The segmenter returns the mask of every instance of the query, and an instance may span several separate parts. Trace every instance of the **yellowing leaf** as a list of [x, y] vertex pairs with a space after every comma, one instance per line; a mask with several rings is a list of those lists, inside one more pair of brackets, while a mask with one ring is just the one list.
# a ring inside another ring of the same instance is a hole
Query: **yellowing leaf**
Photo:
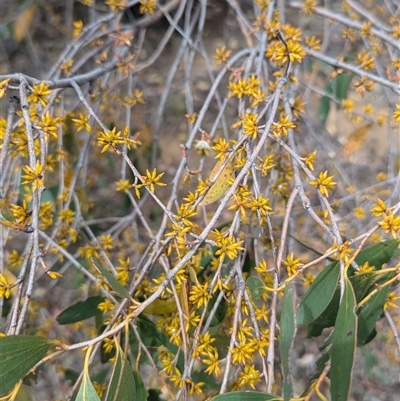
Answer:
[[35, 14], [36, 9], [35, 5], [25, 9], [18, 17], [15, 22], [14, 29], [14, 37], [17, 42], [21, 42], [25, 37], [32, 22], [34, 14]]
[[352, 154], [357, 151], [364, 141], [367, 134], [369, 130], [373, 123], [369, 123], [359, 128], [358, 128], [351, 133], [347, 139], [347, 140], [343, 147], [343, 154], [344, 156], [348, 156]]
[[153, 303], [149, 305], [144, 309], [143, 313], [148, 314], [159, 315], [164, 316], [170, 313], [176, 312], [177, 308], [175, 299], [173, 298], [169, 298], [171, 299], [156, 299]]
[[[206, 195], [199, 205], [204, 206], [212, 203], [216, 201], [221, 198], [228, 189], [232, 183], [232, 181], [235, 177], [235, 174], [233, 164], [233, 159], [231, 159], [225, 167], [215, 182], [210, 188], [206, 194]], [[221, 168], [225, 161], [226, 160], [219, 160], [215, 165], [212, 170], [210, 176], [211, 181], [216, 175]]]

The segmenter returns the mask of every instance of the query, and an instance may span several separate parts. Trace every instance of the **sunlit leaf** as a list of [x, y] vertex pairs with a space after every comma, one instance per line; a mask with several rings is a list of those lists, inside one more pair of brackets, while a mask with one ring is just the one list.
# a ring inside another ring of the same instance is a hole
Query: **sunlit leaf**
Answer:
[[[200, 206], [204, 206], [212, 203], [216, 201], [221, 198], [231, 185], [231, 181], [235, 178], [235, 173], [233, 165], [233, 159], [231, 159], [222, 171], [213, 185], [209, 189], [207, 193], [203, 199], [200, 203]], [[212, 170], [210, 174], [210, 181], [215, 177], [217, 173], [221, 168], [225, 161], [226, 160], [219, 160], [215, 165]]]
[[177, 309], [176, 302], [174, 298], [171, 298], [167, 299], [157, 299], [145, 308], [143, 312], [144, 314], [148, 314], [159, 315], [163, 316], [176, 311]]

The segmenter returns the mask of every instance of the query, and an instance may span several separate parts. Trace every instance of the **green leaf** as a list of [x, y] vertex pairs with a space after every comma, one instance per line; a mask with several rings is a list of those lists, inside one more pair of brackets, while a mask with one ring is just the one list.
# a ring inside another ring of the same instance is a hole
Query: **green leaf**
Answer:
[[313, 382], [318, 379], [324, 370], [326, 366], [326, 363], [329, 361], [330, 357], [330, 347], [329, 349], [322, 353], [321, 355], [316, 362], [316, 370], [314, 374], [309, 378], [310, 386], [303, 392], [302, 396], [304, 396], [310, 391], [313, 386]]
[[344, 74], [346, 73], [338, 75], [332, 80], [334, 81], [333, 86], [335, 90], [336, 96], [336, 98], [340, 101], [341, 101], [347, 98], [347, 94], [349, 86], [350, 85], [353, 78], [353, 74]]
[[54, 344], [44, 337], [34, 336], [9, 336], [5, 337], [0, 337], [0, 359], [1, 363], [0, 374], [0, 395], [3, 395], [12, 389], [15, 384], [26, 376], [30, 369], [36, 365], [46, 354], [50, 349], [54, 347]]
[[117, 352], [116, 362], [115, 362], [110, 382], [107, 391], [105, 401], [114, 401], [137, 400], [136, 395], [136, 390], [134, 376], [130, 364], [125, 355], [118, 342], [116, 342]]
[[[386, 286], [380, 290], [369, 299], [361, 308], [358, 312], [358, 325], [357, 340], [358, 346], [364, 345], [371, 341], [376, 335], [375, 326], [377, 322], [381, 317], [383, 313], [383, 308], [387, 298], [390, 291], [390, 286]], [[391, 274], [386, 274], [382, 277], [380, 281], [384, 282], [388, 280], [393, 277], [393, 273]]]
[[355, 312], [356, 301], [353, 289], [347, 276], [345, 279], [345, 287], [342, 299], [340, 303], [339, 309], [332, 337], [331, 360], [330, 378], [331, 382], [331, 401], [346, 401], [348, 398], [350, 387], [355, 350], [356, 346], [357, 324], [357, 320]]
[[[400, 240], [389, 240], [384, 242], [375, 244], [361, 251], [355, 260], [358, 265], [362, 265], [368, 261], [371, 266], [375, 266], [376, 270], [380, 270], [384, 264], [388, 262], [396, 251], [400, 242]], [[308, 336], [316, 336], [320, 335], [323, 329], [334, 325], [339, 304], [340, 296], [339, 286], [337, 286], [332, 298], [328, 305], [323, 311], [308, 327]], [[375, 288], [375, 279], [369, 279], [367, 275], [364, 274], [360, 275], [354, 275], [349, 278], [353, 286], [357, 302], [359, 302]], [[312, 302], [319, 302], [318, 297], [311, 298], [307, 300], [306, 298], [315, 284], [320, 282], [319, 278], [330, 265], [329, 265], [318, 276], [301, 302], [297, 315], [297, 322], [300, 323], [299, 318], [299, 312], [301, 319], [304, 312], [303, 308], [309, 308], [312, 312]], [[354, 274], [354, 270], [349, 270], [348, 275]]]
[[246, 286], [249, 290], [250, 292], [250, 296], [255, 303], [260, 297], [265, 290], [265, 285], [262, 280], [256, 277], [250, 276], [246, 281]]
[[105, 300], [105, 297], [99, 296], [92, 296], [83, 301], [80, 301], [70, 306], [65, 309], [58, 315], [56, 319], [59, 324], [62, 325], [78, 322], [95, 316], [102, 312], [98, 309], [98, 305]]
[[290, 358], [295, 332], [295, 318], [292, 295], [292, 290], [290, 285], [286, 285], [285, 288], [283, 303], [283, 307], [281, 315], [281, 327], [280, 344], [279, 342], [283, 371], [283, 389], [284, 401], [289, 401], [289, 400], [293, 393], [293, 387], [291, 381], [291, 358]]
[[397, 249], [400, 243], [400, 239], [395, 239], [378, 243], [371, 246], [360, 252], [356, 259], [355, 259], [358, 265], [362, 265], [368, 261], [370, 266], [374, 266], [377, 270], [381, 269], [383, 264], [387, 263], [392, 257], [394, 253]]
[[81, 384], [79, 390], [75, 399], [75, 401], [101, 401], [87, 373], [84, 373]]
[[260, 392], [254, 391], [241, 391], [239, 392], [233, 392], [222, 394], [212, 398], [211, 401], [280, 401], [283, 399], [279, 396], [267, 393]]
[[307, 329], [307, 333], [308, 337], [315, 337], [320, 335], [325, 328], [334, 326], [336, 319], [337, 314], [340, 300], [340, 291], [339, 287], [337, 287], [331, 301], [327, 307], [320, 316], [313, 321], [313, 322], [308, 325]]
[[99, 261], [94, 258], [91, 258], [92, 265], [103, 275], [107, 282], [113, 290], [117, 292], [121, 297], [126, 298], [130, 298], [130, 295], [126, 288], [123, 287], [114, 276], [114, 275], [102, 266]]
[[[228, 303], [225, 298], [224, 296], [220, 301], [214, 314], [211, 320], [210, 327], [210, 329], [216, 329], [224, 319], [226, 315], [228, 308]], [[216, 302], [220, 293], [220, 291], [216, 291], [213, 295], [209, 302], [207, 306], [207, 311], [205, 316], [206, 320], [207, 320], [210, 314], [213, 309]]]
[[135, 380], [136, 396], [135, 401], [146, 401], [148, 397], [148, 392], [145, 387], [144, 383], [141, 377], [139, 372], [137, 370], [133, 370], [134, 382]]
[[[328, 81], [325, 88], [325, 92], [329, 95], [334, 95], [339, 102], [346, 98], [349, 86], [353, 77], [353, 74], [341, 74]], [[331, 98], [328, 96], [322, 96], [319, 104], [318, 113], [318, 117], [321, 124], [325, 125], [330, 109]]]
[[329, 114], [330, 108], [330, 103], [331, 99], [327, 96], [322, 96], [319, 102], [318, 113], [319, 122], [320, 122], [322, 126], [325, 126], [327, 118]]
[[[179, 354], [177, 362], [177, 368], [183, 373], [184, 367], [184, 361], [182, 352], [179, 352], [178, 347], [169, 340], [168, 336], [159, 330], [152, 321], [145, 316], [146, 315], [141, 314], [135, 320], [140, 337], [145, 345], [150, 347], [151, 346], [158, 347], [159, 345], [163, 345], [172, 353], [176, 355]], [[131, 347], [135, 350], [137, 343], [130, 343]]]
[[317, 318], [327, 307], [330, 303], [334, 295], [340, 275], [340, 267], [338, 262], [333, 262], [324, 268], [311, 285], [309, 289], [303, 298], [297, 310], [296, 319], [297, 324], [306, 324], [311, 322]]
[[4, 207], [2, 208], [1, 209], [1, 213], [2, 215], [5, 219], [6, 220], [12, 223], [14, 223], [16, 220], [13, 214], [9, 208]]

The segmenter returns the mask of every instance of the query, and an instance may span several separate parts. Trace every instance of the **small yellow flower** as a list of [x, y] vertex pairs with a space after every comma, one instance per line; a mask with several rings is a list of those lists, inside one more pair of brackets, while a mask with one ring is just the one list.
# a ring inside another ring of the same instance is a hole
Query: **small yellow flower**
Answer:
[[354, 210], [354, 215], [357, 219], [361, 219], [365, 218], [365, 210], [361, 207], [356, 207]]
[[65, 210], [60, 211], [59, 216], [58, 215], [59, 220], [65, 223], [69, 224], [75, 221], [75, 216], [74, 218], [75, 212], [69, 209], [65, 209]]
[[304, 1], [302, 5], [302, 12], [305, 14], [313, 14], [318, 3], [317, 0], [304, 0]]
[[32, 210], [29, 209], [28, 204], [26, 200], [23, 200], [22, 205], [23, 206], [21, 206], [14, 204], [11, 205], [10, 209], [15, 219], [15, 223], [25, 225], [31, 223]]
[[89, 123], [89, 116], [85, 116], [81, 113], [79, 113], [79, 117], [75, 119], [72, 119], [77, 128], [77, 132], [79, 132], [82, 130], [86, 130], [86, 132], [90, 133], [91, 131], [91, 127]]
[[253, 360], [254, 353], [256, 350], [254, 345], [247, 342], [241, 342], [236, 345], [231, 351], [232, 355], [232, 359], [233, 363], [237, 363], [236, 362], [244, 364], [247, 361]]
[[392, 119], [395, 122], [400, 122], [400, 104], [396, 104], [396, 111], [393, 112]]
[[309, 286], [315, 281], [315, 277], [312, 273], [308, 272], [307, 272], [304, 278], [302, 279], [305, 286], [307, 287]]
[[374, 59], [370, 53], [366, 51], [367, 52], [362, 52], [357, 54], [358, 59], [360, 63], [360, 67], [364, 69], [365, 70], [367, 70], [375, 68], [375, 63]]
[[35, 191], [39, 186], [44, 187], [43, 178], [42, 174], [45, 166], [40, 164], [41, 163], [38, 159], [36, 163], [35, 169], [33, 169], [28, 165], [23, 166], [23, 170], [26, 174], [21, 176], [25, 181], [22, 182], [22, 184], [28, 184], [33, 183], [33, 191]]
[[333, 181], [334, 177], [335, 176], [329, 176], [328, 178], [328, 171], [326, 170], [325, 172], [321, 172], [316, 180], [311, 181], [310, 184], [311, 185], [318, 188], [322, 195], [326, 196], [327, 198], [329, 195], [328, 190], [330, 190], [334, 189], [334, 188], [337, 183]]
[[261, 380], [261, 373], [256, 369], [254, 364], [252, 365], [245, 365], [243, 371], [239, 374], [238, 379], [238, 383], [240, 387], [249, 386], [253, 389], [255, 389], [255, 385]]
[[0, 82], [0, 99], [6, 96], [6, 93], [8, 88], [8, 84], [10, 80], [10, 78], [9, 78]]
[[215, 230], [217, 238], [216, 242], [219, 249], [216, 251], [215, 255], [218, 256], [220, 261], [224, 260], [225, 256], [232, 260], [237, 257], [239, 251], [243, 250], [245, 249], [241, 246], [244, 241], [242, 240], [238, 241], [235, 237], [231, 236], [225, 237], [217, 230]]
[[151, 173], [147, 168], [146, 171], [146, 175], [142, 176], [143, 182], [142, 184], [139, 184], [135, 186], [135, 192], [137, 197], [140, 198], [140, 194], [139, 189], [142, 187], [148, 187], [153, 194], [155, 190], [155, 185], [162, 186], [166, 186], [167, 184], [160, 182], [160, 181], [164, 174], [164, 172], [158, 175], [157, 174], [156, 168], [155, 167]]
[[312, 171], [314, 171], [314, 165], [317, 151], [315, 151], [313, 152], [307, 156], [304, 160], [305, 165]]
[[218, 377], [220, 370], [220, 364], [218, 352], [216, 349], [211, 350], [213, 351], [208, 352], [207, 357], [203, 358], [202, 361], [204, 364], [208, 365], [207, 369], [204, 371], [210, 375], [213, 374]]
[[216, 53], [214, 57], [217, 65], [224, 64], [226, 63], [230, 56], [231, 52], [231, 50], [227, 50], [225, 45], [224, 47], [218, 48], [216, 49]]
[[288, 255], [287, 254], [286, 260], [282, 263], [286, 266], [289, 277], [290, 276], [296, 273], [300, 266], [301, 268], [302, 264], [299, 258], [295, 259], [293, 253], [292, 253]]
[[246, 113], [246, 114], [243, 120], [243, 124], [244, 134], [248, 136], [250, 136], [254, 139], [256, 139], [258, 134], [258, 130], [257, 121], [258, 115], [253, 113]]
[[387, 207], [386, 205], [381, 199], [377, 198], [376, 202], [371, 210], [370, 210], [374, 217], [379, 217], [387, 211]]
[[398, 306], [395, 302], [400, 299], [400, 296], [397, 296], [393, 291], [389, 293], [389, 294], [384, 305], [384, 310], [386, 310], [390, 307], [394, 308], [398, 308]]
[[205, 285], [198, 284], [194, 286], [190, 293], [189, 300], [194, 304], [196, 308], [199, 308], [204, 305], [207, 305], [212, 296], [209, 291], [208, 287], [208, 283], [203, 284]]
[[126, 0], [106, 0], [105, 2], [110, 8], [112, 12], [116, 12], [125, 8], [126, 6]]
[[52, 271], [48, 271], [47, 273], [51, 279], [55, 279], [63, 277], [63, 275], [61, 273]]
[[345, 113], [349, 113], [353, 112], [354, 108], [354, 101], [350, 99], [345, 99], [342, 101], [342, 105], [344, 109]]
[[43, 82], [41, 82], [38, 86], [35, 82], [33, 85], [33, 89], [29, 96], [28, 97], [28, 102], [31, 103], [40, 103], [42, 107], [47, 107], [45, 106], [49, 103], [48, 102], [47, 96], [51, 94], [51, 91], [47, 85]]
[[356, 276], [357, 275], [361, 274], [370, 273], [376, 270], [374, 266], [370, 266], [368, 261], [363, 264], [363, 265], [359, 267], [359, 271], [355, 271]]
[[385, 232], [388, 233], [390, 232], [394, 239], [398, 238], [398, 233], [400, 230], [400, 215], [396, 217], [395, 217], [391, 211], [387, 213], [383, 214], [383, 221], [378, 222], [378, 225], [382, 227]]
[[4, 297], [8, 299], [10, 297], [11, 293], [11, 287], [6, 278], [3, 274], [0, 273], [0, 298]]
[[115, 127], [110, 131], [103, 131], [97, 139], [99, 146], [103, 146], [101, 153], [103, 153], [108, 150], [111, 145], [114, 149], [115, 148], [125, 143], [125, 139], [121, 137], [121, 131], [116, 132], [116, 127]]
[[273, 135], [277, 138], [278, 138], [282, 135], [287, 136], [288, 131], [289, 129], [293, 129], [297, 126], [292, 122], [288, 120], [290, 119], [289, 115], [281, 114], [278, 122], [273, 124], [271, 128]]
[[154, 12], [157, 6], [157, 1], [155, 0], [140, 0], [140, 6], [139, 10], [141, 14], [145, 14], [152, 15]]
[[305, 42], [308, 47], [313, 50], [320, 50], [321, 46], [321, 41], [317, 38], [314, 36], [310, 36], [312, 37], [307, 37], [305, 40]]
[[127, 192], [131, 186], [131, 183], [130, 185], [129, 180], [121, 180], [123, 179], [116, 181], [116, 191], [120, 191]]
[[78, 20], [73, 22], [73, 31], [72, 35], [74, 38], [80, 35], [81, 32], [83, 27], [83, 23], [82, 20]]
[[41, 122], [38, 122], [37, 125], [45, 133], [46, 141], [47, 141], [49, 135], [55, 138], [57, 138], [57, 125], [60, 121], [62, 119], [58, 118], [52, 118], [49, 111], [48, 111], [43, 115], [41, 117]]

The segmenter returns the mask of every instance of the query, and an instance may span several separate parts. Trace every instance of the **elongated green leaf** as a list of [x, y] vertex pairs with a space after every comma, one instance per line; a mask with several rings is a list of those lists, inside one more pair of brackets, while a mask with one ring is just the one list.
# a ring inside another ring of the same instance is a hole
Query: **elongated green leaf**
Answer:
[[288, 401], [292, 395], [293, 391], [293, 388], [291, 380], [291, 371], [290, 366], [292, 365], [290, 357], [295, 333], [295, 319], [292, 295], [292, 291], [290, 285], [286, 285], [284, 294], [283, 305], [281, 316], [281, 329], [280, 344], [279, 342], [283, 373], [283, 389], [284, 401]]
[[256, 277], [250, 276], [246, 281], [246, 287], [249, 289], [251, 298], [255, 302], [257, 301], [265, 290], [265, 284], [260, 279]]
[[304, 396], [310, 391], [313, 386], [313, 382], [318, 379], [324, 370], [326, 366], [326, 363], [329, 361], [330, 357], [330, 349], [329, 349], [324, 352], [321, 355], [316, 362], [316, 369], [314, 374], [310, 377], [309, 382], [311, 383], [309, 387], [303, 392], [302, 396]]
[[[376, 270], [380, 270], [383, 264], [387, 263], [391, 259], [399, 244], [400, 240], [390, 240], [373, 245], [360, 252], [356, 259], [357, 265], [362, 265], [368, 261], [371, 266], [375, 266]], [[320, 335], [323, 329], [329, 327], [333, 326], [336, 318], [340, 297], [339, 287], [338, 285], [329, 304], [317, 318], [308, 325], [308, 336], [316, 336]], [[376, 279], [371, 275], [362, 274], [350, 276], [350, 280], [353, 286], [357, 302], [359, 302], [373, 290], [375, 289]], [[305, 304], [306, 299], [302, 299], [301, 307], [309, 307], [313, 299], [311, 297], [308, 304]], [[354, 274], [354, 271], [349, 270], [349, 275]], [[299, 310], [296, 318], [299, 323]], [[315, 284], [324, 270], [317, 278], [313, 284]], [[318, 302], [317, 297], [313, 301]], [[299, 306], [300, 314], [302, 310]], [[309, 291], [311, 291], [311, 286]]]
[[79, 390], [75, 399], [75, 401], [101, 401], [87, 373], [84, 373], [81, 384]]
[[390, 240], [375, 244], [363, 250], [359, 254], [355, 259], [358, 265], [361, 265], [368, 261], [370, 266], [375, 266], [376, 270], [380, 270], [383, 264], [387, 263], [391, 258], [398, 247], [400, 243], [400, 239], [396, 239], [394, 240]]
[[[228, 303], [225, 298], [224, 296], [220, 301], [214, 314], [211, 320], [210, 327], [210, 329], [216, 329], [224, 319], [226, 315], [228, 308]], [[214, 307], [220, 293], [220, 291], [216, 291], [213, 295], [209, 302], [207, 306], [206, 318], [207, 320], [209, 316]]]
[[5, 207], [1, 208], [1, 213], [4, 218], [8, 221], [12, 223], [14, 223], [16, 221], [15, 217], [11, 211], [11, 210]]
[[331, 401], [347, 401], [350, 387], [354, 357], [356, 347], [357, 321], [355, 310], [356, 302], [354, 292], [349, 280], [346, 276], [345, 281], [345, 287], [342, 299], [340, 303], [339, 309], [332, 337], [331, 360], [330, 378], [331, 380]]
[[315, 337], [320, 335], [325, 328], [334, 326], [336, 319], [337, 314], [340, 300], [340, 291], [339, 287], [337, 287], [331, 300], [328, 306], [321, 315], [308, 325], [307, 330], [307, 335], [310, 337]]
[[112, 374], [111, 380], [108, 387], [105, 400], [108, 401], [114, 401], [137, 400], [136, 395], [136, 390], [134, 376], [130, 364], [125, 355], [118, 342], [116, 342], [117, 350], [117, 356], [116, 360]]
[[98, 305], [105, 300], [105, 297], [99, 296], [92, 296], [83, 301], [80, 301], [72, 305], [65, 309], [58, 315], [56, 319], [59, 324], [63, 325], [78, 322], [95, 316], [102, 312], [98, 309]]
[[[163, 345], [172, 353], [176, 355], [179, 351], [178, 347], [170, 341], [167, 335], [160, 331], [154, 323], [144, 315], [142, 314], [134, 321], [136, 322], [138, 331], [143, 342], [147, 346], [151, 346], [158, 347], [159, 345]], [[184, 361], [182, 353], [179, 353], [177, 364], [177, 367], [182, 373], [184, 368]], [[137, 345], [135, 336], [134, 339], [130, 344], [134, 351]]]
[[35, 366], [46, 354], [50, 349], [54, 347], [54, 344], [44, 337], [34, 336], [9, 336], [0, 338], [0, 395], [3, 395], [12, 389], [15, 384], [20, 380], [24, 378], [31, 368]]
[[92, 265], [103, 275], [107, 282], [113, 290], [117, 292], [121, 297], [126, 298], [130, 298], [130, 295], [126, 288], [123, 287], [113, 275], [113, 274], [106, 269], [101, 265], [99, 261], [94, 258], [91, 258]]
[[283, 399], [279, 396], [267, 393], [260, 392], [254, 391], [242, 391], [238, 392], [232, 392], [223, 394], [213, 397], [211, 401], [278, 401]]
[[357, 303], [361, 301], [370, 291], [372, 285], [373, 286], [374, 285], [375, 275], [370, 273], [361, 273], [363, 274], [358, 274], [351, 277], [350, 278], [355, 294]]
[[[358, 313], [358, 321], [357, 342], [359, 347], [366, 344], [374, 338], [376, 334], [375, 325], [382, 315], [383, 313], [383, 308], [390, 290], [390, 286], [386, 286], [380, 290], [370, 298]], [[385, 281], [393, 277], [393, 274], [389, 274], [382, 277], [382, 281]]]
[[328, 306], [335, 292], [339, 278], [340, 272], [339, 262], [333, 262], [324, 268], [324, 269], [316, 278], [303, 298], [296, 313], [296, 320], [297, 324], [306, 324], [311, 322], [319, 316]]
[[134, 382], [135, 380], [136, 396], [135, 401], [146, 401], [149, 394], [145, 387], [144, 383], [140, 374], [137, 370], [133, 370]]

